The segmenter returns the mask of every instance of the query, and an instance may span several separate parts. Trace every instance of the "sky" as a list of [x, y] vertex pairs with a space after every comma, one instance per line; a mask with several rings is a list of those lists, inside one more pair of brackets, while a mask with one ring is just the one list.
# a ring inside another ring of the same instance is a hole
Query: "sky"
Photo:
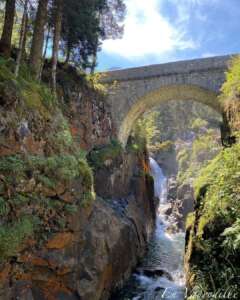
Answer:
[[183, 60], [199, 58], [236, 53], [240, 53], [240, 0], [124, 0], [127, 7], [126, 17], [124, 22], [125, 26], [125, 30], [122, 39], [103, 41], [102, 50], [98, 56], [98, 70], [105, 70], [118, 69]]

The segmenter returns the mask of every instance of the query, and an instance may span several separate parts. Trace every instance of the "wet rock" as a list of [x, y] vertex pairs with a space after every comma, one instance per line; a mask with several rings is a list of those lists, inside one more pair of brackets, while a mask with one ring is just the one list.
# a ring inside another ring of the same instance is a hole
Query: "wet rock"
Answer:
[[176, 233], [179, 232], [179, 228], [178, 223], [174, 224], [171, 224], [166, 230], [167, 233], [171, 235]]
[[165, 290], [163, 287], [157, 287], [154, 289], [155, 292], [159, 292]]
[[169, 204], [161, 208], [161, 213], [167, 216], [169, 216], [172, 212], [172, 205], [170, 202]]
[[165, 270], [161, 269], [143, 269], [142, 271], [141, 269], [141, 274], [142, 274], [148, 277], [166, 277], [168, 280], [173, 281], [173, 279], [170, 273]]

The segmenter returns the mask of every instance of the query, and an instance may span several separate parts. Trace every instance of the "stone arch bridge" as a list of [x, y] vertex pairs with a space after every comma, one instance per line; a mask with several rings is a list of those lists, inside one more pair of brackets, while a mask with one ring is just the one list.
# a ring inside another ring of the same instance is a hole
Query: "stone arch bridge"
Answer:
[[100, 81], [108, 86], [108, 94], [107, 101], [110, 106], [112, 115], [116, 126], [118, 138], [124, 146], [125, 145], [134, 123], [143, 113], [164, 101], [177, 100], [190, 100], [199, 102], [209, 106], [218, 112], [222, 114], [223, 112], [218, 96], [221, 87], [225, 79], [225, 73], [228, 67], [231, 56], [223, 56], [176, 62], [135, 68], [105, 72]]

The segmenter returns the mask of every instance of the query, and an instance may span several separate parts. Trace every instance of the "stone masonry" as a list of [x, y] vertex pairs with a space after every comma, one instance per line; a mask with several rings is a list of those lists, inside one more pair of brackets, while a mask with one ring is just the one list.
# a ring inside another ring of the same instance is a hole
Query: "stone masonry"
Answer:
[[107, 101], [111, 108], [111, 112], [115, 123], [119, 140], [125, 145], [134, 123], [143, 113], [164, 101], [177, 100], [192, 100], [200, 102], [211, 107], [222, 114], [222, 108], [217, 96], [225, 79], [225, 75], [231, 56], [227, 56], [223, 56], [176, 62], [135, 68], [112, 71], [107, 72], [103, 74], [101, 81], [108, 86], [108, 96]]

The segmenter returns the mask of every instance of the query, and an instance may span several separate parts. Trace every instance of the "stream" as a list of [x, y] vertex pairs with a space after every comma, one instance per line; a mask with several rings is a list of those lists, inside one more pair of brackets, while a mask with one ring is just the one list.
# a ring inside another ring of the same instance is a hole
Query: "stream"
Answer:
[[159, 207], [157, 212], [156, 227], [148, 246], [148, 250], [140, 265], [122, 289], [115, 294], [112, 300], [157, 300], [161, 299], [170, 300], [183, 300], [185, 296], [185, 282], [183, 264], [185, 237], [185, 232], [168, 233], [167, 228], [175, 221], [168, 217], [164, 213], [166, 206], [168, 206], [167, 199], [167, 179], [164, 175], [160, 167], [154, 159], [150, 158], [151, 175], [154, 177], [154, 184], [155, 196], [159, 198], [160, 202]]

